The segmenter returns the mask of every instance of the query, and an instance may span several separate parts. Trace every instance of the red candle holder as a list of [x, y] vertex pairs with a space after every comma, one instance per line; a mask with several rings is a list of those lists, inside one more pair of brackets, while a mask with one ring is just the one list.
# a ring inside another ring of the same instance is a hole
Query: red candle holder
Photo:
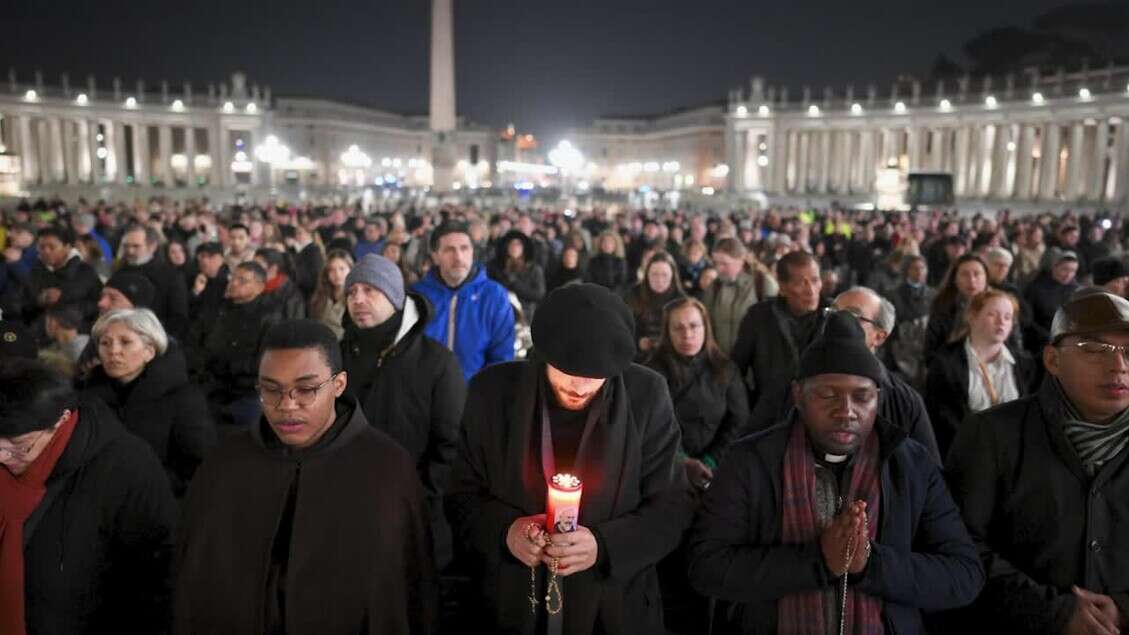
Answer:
[[578, 527], [579, 511], [583, 486], [579, 478], [571, 474], [564, 473], [554, 475], [549, 483], [546, 510], [546, 525], [550, 534], [574, 532]]

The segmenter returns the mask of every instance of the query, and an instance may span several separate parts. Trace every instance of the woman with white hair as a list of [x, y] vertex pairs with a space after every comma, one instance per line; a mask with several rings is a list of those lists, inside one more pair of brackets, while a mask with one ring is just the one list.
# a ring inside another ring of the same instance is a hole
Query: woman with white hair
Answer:
[[150, 444], [164, 465], [174, 493], [178, 498], [182, 496], [194, 472], [215, 439], [215, 428], [203, 394], [197, 386], [189, 382], [186, 365], [182, 355], [168, 354], [169, 338], [153, 312], [147, 309], [116, 309], [101, 316], [92, 328], [91, 339], [97, 351], [98, 363], [82, 395], [100, 399], [114, 411], [127, 429]]

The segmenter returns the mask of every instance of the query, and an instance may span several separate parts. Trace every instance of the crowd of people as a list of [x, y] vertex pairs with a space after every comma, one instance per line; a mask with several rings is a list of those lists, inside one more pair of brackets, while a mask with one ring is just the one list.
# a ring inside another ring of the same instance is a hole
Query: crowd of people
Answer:
[[[233, 205], [153, 199], [128, 203], [24, 201], [2, 212], [0, 248], [0, 633], [436, 633], [468, 628], [510, 633], [947, 633], [955, 630], [1112, 635], [1129, 626], [1129, 227], [1118, 214], [901, 212], [784, 208], [707, 213], [613, 209], [481, 209], [466, 205], [370, 210], [348, 204]], [[575, 475], [583, 485], [578, 511], [547, 519], [546, 499], [557, 474]]]

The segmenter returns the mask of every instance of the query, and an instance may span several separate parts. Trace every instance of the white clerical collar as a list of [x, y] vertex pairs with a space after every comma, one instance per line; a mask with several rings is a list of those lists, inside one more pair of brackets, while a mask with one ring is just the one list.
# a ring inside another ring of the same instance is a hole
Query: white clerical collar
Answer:
[[846, 462], [850, 458], [849, 455], [838, 455], [826, 453], [823, 456], [823, 460], [828, 463], [833, 464], [838, 464]]

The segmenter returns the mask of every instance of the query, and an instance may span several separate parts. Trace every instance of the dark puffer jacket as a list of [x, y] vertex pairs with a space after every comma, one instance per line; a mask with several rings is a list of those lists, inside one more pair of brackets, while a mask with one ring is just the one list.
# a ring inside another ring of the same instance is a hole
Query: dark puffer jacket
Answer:
[[437, 563], [442, 568], [452, 557], [451, 531], [443, 513], [443, 500], [457, 448], [459, 425], [466, 396], [466, 384], [457, 359], [449, 350], [424, 335], [423, 331], [430, 318], [431, 308], [421, 295], [409, 291], [397, 333], [391, 345], [379, 350], [379, 343], [373, 342], [372, 329], [358, 329], [346, 315], [344, 319], [345, 335], [341, 344], [344, 366], [349, 378], [349, 391], [357, 397], [369, 422], [399, 443], [411, 456], [428, 498]]
[[189, 382], [184, 358], [178, 350], [169, 349], [165, 354], [155, 357], [129, 389], [124, 390], [117, 382], [106, 375], [101, 366], [95, 368], [84, 394], [100, 399], [115, 412], [127, 430], [148, 442], [164, 465], [174, 493], [178, 498], [183, 495], [196, 469], [215, 441], [215, 427], [204, 397], [199, 387]]

